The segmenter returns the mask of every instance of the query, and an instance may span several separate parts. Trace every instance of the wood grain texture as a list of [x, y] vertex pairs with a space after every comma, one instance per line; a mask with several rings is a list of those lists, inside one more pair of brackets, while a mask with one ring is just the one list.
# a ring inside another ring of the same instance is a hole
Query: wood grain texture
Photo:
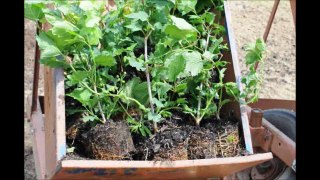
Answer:
[[45, 105], [45, 118], [46, 120], [44, 125], [46, 133], [45, 134], [46, 158], [46, 166], [47, 178], [49, 178], [55, 173], [58, 161], [61, 160], [66, 153], [65, 123], [65, 113], [64, 90], [64, 80], [63, 69], [54, 69], [45, 67], [44, 72], [44, 78], [45, 86], [44, 84], [45, 94], [45, 99], [44, 97]]
[[43, 114], [40, 107], [39, 99], [37, 103], [39, 106], [37, 106], [37, 110], [32, 112], [31, 117], [31, 122], [30, 122], [32, 134], [33, 150], [35, 164], [36, 174], [38, 179], [44, 179], [46, 170], [45, 163], [45, 145], [44, 147], [45, 141], [44, 121], [44, 119]]
[[68, 160], [62, 161], [60, 170], [54, 177], [53, 179], [205, 179], [215, 177], [220, 178], [253, 166], [271, 159], [273, 158], [272, 153], [264, 153], [262, 154], [258, 154], [247, 156], [228, 158], [220, 158], [196, 160], [166, 161], [161, 162], [147, 161], [110, 161], [88, 160]]
[[[241, 81], [241, 73], [240, 69], [236, 43], [232, 27], [231, 17], [231, 13], [229, 7], [228, 1], [224, 1], [225, 16], [226, 20], [227, 38], [228, 44], [231, 52], [231, 57], [228, 57], [230, 55], [226, 55], [227, 57], [227, 61], [231, 62], [227, 67], [227, 73], [226, 71], [225, 81], [232, 82], [236, 82], [237, 86], [241, 93], [243, 89]], [[246, 105], [244, 105], [244, 99], [240, 99], [238, 104], [234, 103], [227, 106], [224, 108], [231, 108], [235, 111], [235, 115], [241, 117], [241, 125], [242, 127], [246, 150], [251, 154], [253, 154], [252, 140], [251, 135], [248, 116], [247, 117]]]

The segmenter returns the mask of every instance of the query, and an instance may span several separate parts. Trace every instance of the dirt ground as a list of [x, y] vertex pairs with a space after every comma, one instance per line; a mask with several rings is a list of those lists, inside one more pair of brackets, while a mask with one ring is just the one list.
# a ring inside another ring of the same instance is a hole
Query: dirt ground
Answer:
[[[260, 97], [265, 98], [289, 99], [294, 100], [296, 97], [295, 93], [296, 89], [296, 66], [295, 62], [296, 53], [295, 49], [296, 45], [295, 41], [296, 37], [289, 1], [280, 1], [277, 13], [267, 41], [267, 55], [264, 73], [265, 80], [262, 88]], [[237, 44], [240, 63], [243, 74], [246, 68], [243, 62], [244, 56], [244, 45], [251, 42], [254, 42], [256, 38], [262, 37], [273, 5], [273, 1], [246, 1], [234, 0], [229, 2], [232, 15], [231, 15], [233, 27]], [[25, 95], [25, 115], [26, 113], [26, 107], [27, 97], [32, 94], [33, 71], [34, 61], [35, 37], [34, 39], [35, 29], [35, 24], [25, 19], [25, 40], [24, 44], [25, 48], [24, 63], [24, 71], [25, 75], [24, 79]], [[36, 179], [34, 165], [32, 150], [32, 146], [30, 126], [25, 117], [24, 121], [25, 123], [25, 180], [31, 180]], [[39, 75], [41, 75], [39, 85], [39, 94], [43, 96], [43, 88], [42, 69]]]

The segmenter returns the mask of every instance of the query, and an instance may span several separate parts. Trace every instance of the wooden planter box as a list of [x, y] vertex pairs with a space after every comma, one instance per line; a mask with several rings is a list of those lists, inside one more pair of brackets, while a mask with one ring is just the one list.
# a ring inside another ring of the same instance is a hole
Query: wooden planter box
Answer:
[[[53, 69], [45, 67], [44, 74], [45, 81], [44, 115], [39, 105], [37, 111], [31, 112], [31, 121], [33, 128], [34, 144], [33, 148], [38, 179], [137, 179], [203, 179], [216, 177], [220, 178], [259, 164], [273, 158], [272, 153], [268, 153], [254, 154], [247, 156], [227, 158], [220, 158], [196, 160], [162, 161], [164, 162], [144, 161], [123, 161], [89, 160], [62, 160], [66, 154], [65, 115], [64, 73], [62, 69]], [[236, 50], [236, 46], [231, 27], [230, 14], [227, 1], [225, 1], [225, 26], [228, 32], [226, 38], [231, 52], [224, 52], [224, 59], [230, 62], [228, 65], [225, 80], [236, 82], [241, 87], [239, 63]], [[237, 118], [241, 121], [245, 142], [246, 148], [249, 152], [253, 152], [252, 147], [248, 118], [245, 108], [236, 103], [231, 103], [224, 108], [224, 113], [232, 109]]]

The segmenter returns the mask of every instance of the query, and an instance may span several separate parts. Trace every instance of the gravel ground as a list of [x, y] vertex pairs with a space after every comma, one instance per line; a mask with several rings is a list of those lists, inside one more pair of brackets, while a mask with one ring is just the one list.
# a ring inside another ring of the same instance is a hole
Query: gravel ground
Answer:
[[[261, 98], [295, 99], [295, 83], [296, 79], [295, 50], [296, 45], [295, 40], [296, 39], [289, 1], [280, 1], [277, 13], [267, 41], [267, 50], [268, 52], [265, 65], [265, 81], [261, 91]], [[238, 1], [230, 1], [230, 8], [232, 12], [232, 16], [231, 17], [238, 49], [240, 64], [243, 73], [246, 73], [246, 68], [243, 62], [244, 52], [243, 48], [245, 44], [255, 41], [256, 38], [262, 37], [271, 11], [273, 5], [273, 1]], [[32, 84], [33, 80], [34, 53], [35, 45], [35, 40], [34, 36], [35, 32], [35, 24], [25, 19], [25, 42], [24, 71], [25, 75], [24, 79], [25, 95], [25, 103], [27, 97], [31, 95]], [[31, 180], [36, 179], [34, 165], [30, 127], [25, 118], [25, 180]], [[43, 96], [43, 88], [42, 67], [40, 73], [39, 90], [39, 94]]]

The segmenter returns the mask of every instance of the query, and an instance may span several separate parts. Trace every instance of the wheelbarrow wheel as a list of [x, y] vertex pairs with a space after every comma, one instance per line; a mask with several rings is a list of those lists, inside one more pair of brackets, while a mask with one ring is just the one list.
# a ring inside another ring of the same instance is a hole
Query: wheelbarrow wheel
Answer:
[[[277, 157], [274, 157], [273, 159], [267, 162], [261, 164], [251, 169], [251, 177], [253, 180], [258, 179], [265, 179], [272, 180], [274, 179], [279, 180], [286, 179], [295, 180], [296, 178], [295, 172]], [[264, 118], [281, 131], [291, 139], [295, 142], [296, 140], [296, 114], [295, 112], [284, 109], [270, 109], [264, 111]]]

